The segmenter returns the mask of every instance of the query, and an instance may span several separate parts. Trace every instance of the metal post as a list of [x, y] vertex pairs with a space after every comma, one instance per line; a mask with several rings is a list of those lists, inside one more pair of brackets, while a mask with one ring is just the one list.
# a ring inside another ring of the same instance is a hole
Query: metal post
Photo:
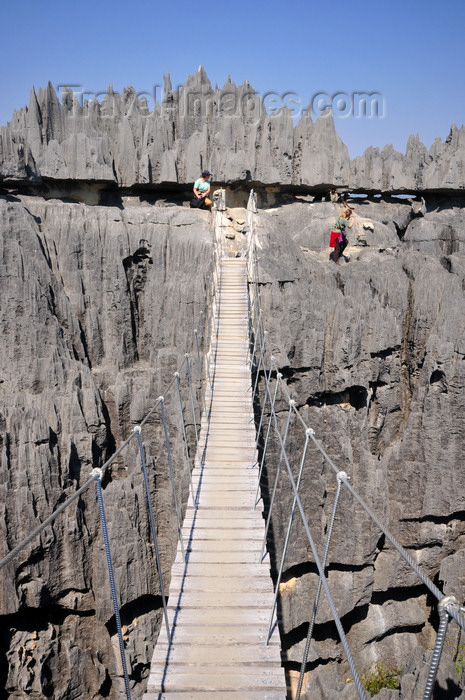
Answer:
[[295, 402], [292, 398], [289, 402], [289, 408], [286, 426], [284, 436], [281, 443], [281, 453], [277, 468], [274, 485], [272, 496], [269, 506], [262, 548], [259, 561], [261, 561], [263, 556], [272, 512], [273, 507], [282, 463], [285, 450], [285, 444], [287, 439], [290, 420]]
[[447, 596], [438, 601], [438, 611], [440, 620], [436, 638], [435, 646], [433, 652], [424, 693], [423, 700], [429, 700], [432, 696], [433, 688], [436, 677], [439, 664], [443, 649], [447, 629], [449, 621], [449, 613], [447, 607], [450, 605], [457, 605], [457, 599], [453, 596]]
[[189, 355], [187, 352], [185, 355], [186, 363], [186, 367], [190, 396], [191, 406], [195, 433], [196, 445], [198, 442], [198, 434], [196, 418], [195, 413], [195, 404], [193, 394], [191, 376], [189, 360]]
[[260, 309], [259, 311], [259, 315], [256, 332], [254, 334], [254, 341], [251, 353], [250, 355], [251, 359], [251, 367], [255, 365], [256, 364], [255, 359], [255, 355], [257, 342], [257, 338], [259, 337], [261, 321], [262, 314], [262, 310]]
[[[284, 564], [290, 537], [295, 511], [297, 499], [295, 495], [294, 498], [290, 513], [286, 535], [277, 580], [275, 586], [274, 600], [270, 616], [268, 632], [266, 644], [269, 642], [271, 635], [272, 624], [277, 602], [279, 591], [279, 587], [284, 567]], [[306, 429], [306, 438], [300, 465], [296, 487], [297, 493], [298, 493], [301, 481], [309, 440], [309, 436], [311, 429]]]
[[[275, 388], [273, 398], [271, 402], [270, 411], [270, 415], [268, 423], [266, 435], [262, 451], [262, 455], [260, 467], [258, 477], [258, 481], [254, 505], [254, 510], [258, 501], [258, 495], [262, 473], [264, 465], [266, 453], [271, 427], [272, 420], [272, 416], [274, 409], [277, 394], [280, 381], [282, 377], [281, 373], [277, 373]], [[267, 392], [269, 394], [269, 385], [266, 386]]]
[[191, 489], [191, 493], [194, 505], [197, 507], [196, 502], [194, 491], [191, 468], [190, 469], [190, 464], [188, 446], [183, 413], [183, 405], [180, 385], [179, 372], [175, 372], [174, 377], [175, 375], [176, 384], [180, 407], [180, 414], [182, 429], [183, 440], [185, 449], [186, 461], [189, 476], [189, 480]]
[[[353, 659], [343, 627], [328, 584], [325, 577], [323, 567], [319, 557], [302, 503], [296, 488], [296, 484], [289, 463], [286, 452], [284, 450], [284, 458], [287, 471], [291, 486], [297, 499], [297, 505], [300, 513], [303, 526], [305, 530], [320, 577], [336, 627], [338, 631], [342, 645], [344, 649], [352, 676], [360, 698], [366, 700], [367, 694], [364, 688]], [[278, 429], [276, 413], [273, 411], [273, 418], [275, 425], [275, 431], [282, 445], [282, 438]], [[342, 480], [347, 486], [347, 479]], [[338, 472], [339, 476], [344, 472]]]
[[267, 334], [268, 336], [268, 331], [264, 330], [263, 333], [263, 343], [259, 336], [260, 344], [260, 353], [259, 360], [258, 364], [256, 368], [256, 372], [254, 388], [252, 397], [252, 401], [254, 401], [256, 393], [259, 375], [260, 365], [262, 365], [265, 372], [264, 355], [264, 347]]
[[[263, 402], [263, 407], [261, 408], [259, 424], [257, 428], [256, 447], [257, 448], [259, 443], [262, 424], [264, 413], [269, 392], [265, 390], [265, 396]], [[265, 389], [269, 387], [273, 365], [274, 358], [272, 355], [270, 363], [270, 367], [267, 378], [266, 373], [266, 369], [264, 370], [265, 378]]]
[[[316, 594], [312, 610], [312, 615], [307, 634], [306, 643], [303, 656], [295, 700], [300, 700], [301, 693], [306, 665], [310, 648], [316, 616], [318, 606], [321, 593], [322, 583], [322, 579], [320, 575]], [[329, 526], [323, 558], [321, 563], [324, 573], [326, 569], [331, 539], [339, 500], [343, 480], [349, 478], [346, 473], [341, 471], [337, 476], [337, 489], [333, 506], [332, 515]]]
[[182, 528], [181, 517], [179, 509], [176, 488], [173, 465], [170, 446], [164, 405], [164, 396], [159, 397], [162, 421], [163, 424], [168, 461], [170, 477], [176, 514], [178, 529], [178, 534], [183, 558], [185, 561], [185, 553], [182, 535]]
[[167, 607], [163, 581], [161, 564], [158, 545], [157, 535], [153, 511], [151, 502], [149, 485], [144, 450], [141, 435], [141, 426], [135, 426], [133, 430], [137, 435], [141, 465], [144, 481], [150, 525], [155, 556], [156, 564], [160, 587], [167, 635], [168, 640], [170, 637], [170, 632]]
[[194, 329], [195, 340], [196, 344], [197, 356], [199, 379], [199, 384], [201, 392], [203, 387], [202, 367], [200, 349], [199, 337], [198, 330]]
[[105, 512], [101, 487], [102, 469], [93, 469], [91, 473], [95, 479], [98, 502], [103, 536], [110, 584], [112, 598], [113, 608], [115, 616], [116, 627], [123, 672], [126, 696], [127, 700], [131, 700], [131, 695], [129, 685], [129, 680], [125, 654], [124, 644], [118, 603], [117, 598], [112, 561], [111, 557]]

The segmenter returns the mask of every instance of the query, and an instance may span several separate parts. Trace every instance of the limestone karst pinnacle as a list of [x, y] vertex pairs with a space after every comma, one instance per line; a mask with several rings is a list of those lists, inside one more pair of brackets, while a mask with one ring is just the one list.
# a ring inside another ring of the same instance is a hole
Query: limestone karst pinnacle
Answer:
[[217, 181], [228, 184], [242, 181], [248, 171], [251, 181], [263, 184], [299, 185], [310, 188], [324, 188], [329, 185], [349, 187], [353, 190], [418, 192], [431, 189], [450, 191], [462, 190], [464, 186], [461, 164], [465, 156], [465, 127], [452, 126], [450, 134], [444, 143], [438, 139], [429, 150], [415, 137], [410, 137], [405, 155], [391, 148], [368, 148], [363, 155], [350, 160], [347, 149], [337, 134], [332, 116], [324, 113], [313, 122], [307, 111], [294, 126], [289, 110], [283, 107], [277, 114], [268, 114], [264, 102], [247, 81], [237, 87], [228, 77], [222, 89], [213, 88], [203, 67], [199, 66], [197, 72], [188, 76], [183, 86], [173, 90], [169, 76], [165, 76], [163, 100], [148, 113], [146, 95], [139, 96], [132, 87], [115, 94], [111, 85], [104, 96], [83, 102], [63, 87], [60, 101], [51, 83], [44, 89], [32, 90], [29, 105], [16, 111], [11, 121], [0, 129], [0, 182], [38, 182], [42, 180], [97, 180], [125, 187], [137, 185], [188, 184], [196, 177], [203, 164], [208, 163]]
[[[190, 210], [185, 195], [204, 162], [228, 188], [228, 246], [239, 255], [248, 237], [247, 213], [231, 204], [235, 192], [263, 183], [256, 233], [260, 251], [256, 277], [272, 354], [288, 388], [326, 451], [444, 592], [464, 601], [465, 499], [463, 487], [465, 358], [465, 221], [461, 169], [465, 130], [454, 126], [445, 142], [438, 139], [428, 151], [416, 136], [409, 139], [405, 156], [386, 145], [351, 161], [330, 116], [304, 117], [294, 126], [289, 114], [253, 116], [259, 100], [248, 83], [212, 89], [205, 75], [197, 72], [175, 91], [167, 75], [163, 100], [150, 115], [132, 88], [83, 104], [68, 89], [59, 98], [51, 85], [31, 92], [29, 107], [18, 110], [0, 133], [0, 314], [2, 345], [0, 356], [0, 543], [6, 553], [88, 478], [90, 467], [101, 464], [133, 431], [182, 363], [194, 330], [210, 323], [215, 244], [209, 212]], [[95, 498], [82, 499], [1, 573], [0, 685], [12, 697], [36, 696], [75, 700], [85, 697], [120, 698], [118, 668], [114, 652], [114, 619], [105, 573], [104, 552]], [[411, 698], [434, 642], [437, 614], [426, 592], [352, 501], [343, 498], [334, 535], [328, 577], [361, 669], [375, 658], [391, 659], [403, 665], [403, 698]], [[162, 615], [136, 452], [127, 452], [110, 472], [104, 490], [128, 654], [133, 669], [132, 698], [141, 698]], [[292, 536], [281, 603], [283, 646], [287, 670], [298, 668], [317, 580], [302, 530]], [[345, 659], [323, 602], [311, 651], [308, 698], [352, 700]], [[163, 570], [168, 579], [177, 537], [160, 419], [148, 422], [144, 441], [159, 534]], [[353, 201], [357, 220], [349, 235], [351, 262], [336, 267], [328, 258], [328, 237], [338, 206], [312, 197], [328, 183], [384, 194]], [[315, 534], [326, 534], [335, 487], [316, 449], [306, 467], [301, 492]], [[461, 640], [452, 629], [438, 679], [448, 698], [464, 698], [452, 657]], [[292, 495], [280, 483], [273, 522], [280, 550]], [[184, 445], [173, 439], [174, 468], [184, 470]], [[292, 434], [289, 441], [294, 466], [300, 462], [303, 444]], [[390, 199], [387, 193], [401, 190], [421, 194], [415, 201]], [[266, 463], [268, 483], [272, 485], [279, 457]], [[100, 185], [110, 193], [107, 199], [95, 195]], [[240, 104], [251, 107], [247, 114], [234, 114]], [[180, 435], [180, 423], [170, 424], [170, 433]], [[196, 452], [191, 424], [190, 457]]]

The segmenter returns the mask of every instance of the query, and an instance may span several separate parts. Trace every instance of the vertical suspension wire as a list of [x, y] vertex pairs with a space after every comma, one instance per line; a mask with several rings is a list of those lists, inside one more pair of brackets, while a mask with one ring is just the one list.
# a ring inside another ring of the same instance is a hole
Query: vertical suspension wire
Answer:
[[112, 601], [115, 618], [119, 648], [121, 659], [124, 680], [126, 699], [131, 700], [131, 697], [124, 645], [120, 615], [117, 597], [115, 581], [108, 534], [106, 518], [101, 487], [102, 469], [93, 469], [91, 474], [95, 477], [96, 488], [100, 517], [105, 549]]
[[[209, 351], [205, 348], [203, 362], [201, 366], [205, 365], [205, 377], [207, 382], [210, 387], [212, 383], [210, 374], [210, 370]], [[204, 315], [202, 311], [200, 312], [202, 323], [202, 337], [205, 343], [205, 337], [208, 330], [207, 322], [204, 319]], [[203, 369], [201, 369], [200, 372], [203, 377]]]
[[195, 508], [197, 508], [197, 505], [194, 492], [194, 488], [193, 484], [192, 473], [190, 466], [189, 454], [186, 430], [185, 428], [183, 408], [183, 404], [181, 392], [180, 383], [179, 373], [177, 371], [174, 375], [175, 377], [178, 396], [180, 408], [180, 416], [182, 429], [182, 433], [185, 452], [187, 469], [188, 469], [189, 479], [191, 491], [192, 500]]
[[[359, 698], [366, 700], [367, 696], [356, 668], [342, 625], [332, 598], [330, 588], [324, 578], [323, 585], [333, 617], [337, 629], [345, 652], [347, 657]], [[303, 508], [290, 467], [285, 450], [284, 451], [284, 457], [288, 473], [296, 499], [302, 522], [310, 544], [315, 561], [321, 577], [323, 571], [308, 523]], [[282, 446], [283, 440], [278, 428], [278, 424], [274, 404], [271, 409], [271, 419], [273, 422], [275, 431]], [[253, 398], [255, 399], [257, 381], [255, 383]], [[251, 220], [254, 216], [251, 212]], [[253, 210], [251, 205], [250, 209]]]
[[[340, 635], [343, 646], [348, 658], [349, 664], [351, 668], [358, 694], [360, 698], [367, 698], [366, 693], [359, 677], [352, 658], [350, 652], [340, 621], [337, 615], [337, 612], [334, 608], [333, 617]], [[247, 207], [249, 215], [250, 242], [248, 267], [250, 278], [254, 277], [252, 269], [253, 264], [256, 263], [254, 256], [254, 243], [253, 239], [254, 227], [254, 212], [257, 210], [253, 208], [253, 202], [249, 207], [250, 199]], [[465, 624], [462, 613], [462, 609], [459, 610], [459, 606], [455, 605], [449, 607], [449, 615], [465, 630]], [[345, 479], [344, 483], [355, 498], [360, 501], [362, 505], [368, 514], [376, 524], [379, 524], [377, 519], [373, 516], [371, 512], [361, 500], [357, 493], [352, 490]], [[308, 527], [308, 523], [305, 520], [302, 505], [299, 498], [299, 508], [304, 525], [304, 526], [308, 532], [310, 544], [312, 545], [311, 535]], [[333, 608], [333, 604], [331, 600], [328, 596], [329, 590], [326, 581], [322, 585], [321, 583], [322, 579], [320, 570], [319, 583], [320, 588], [323, 585], [331, 609]], [[419, 576], [417, 568], [413, 567], [409, 559], [403, 554], [404, 557], [408, 563]], [[341, 471], [338, 475], [338, 497], [340, 492], [341, 482], [339, 480], [339, 474], [344, 474]], [[326, 455], [324, 455], [333, 468], [336, 474], [337, 470]], [[254, 353], [257, 341], [257, 336], [254, 337]], [[273, 406], [271, 413], [271, 419], [273, 418], [274, 410]], [[317, 556], [315, 552], [315, 560], [318, 566]], [[427, 700], [428, 696], [425, 694], [423, 700]], [[386, 533], [384, 528], [381, 526], [381, 531]], [[437, 596], [437, 590], [431, 591]], [[256, 294], [253, 304], [255, 304], [257, 298]], [[254, 393], [255, 394], [256, 386], [257, 382], [255, 382]], [[327, 546], [329, 546], [329, 538], [327, 538]], [[321, 446], [316, 443], [318, 448], [321, 450]], [[290, 471], [289, 464], [287, 466], [289, 473]], [[302, 669], [306, 666], [303, 662]], [[433, 588], [427, 584], [429, 589]], [[392, 541], [390, 535], [389, 537], [390, 541]], [[274, 429], [278, 432], [277, 427]], [[253, 307], [251, 303], [249, 307]], [[256, 281], [253, 278], [253, 283]], [[424, 580], [422, 576], [419, 577]], [[299, 420], [303, 423], [302, 419]], [[316, 442], [315, 438], [312, 439]], [[296, 488], [294, 484], [293, 488]]]
[[[275, 586], [274, 598], [270, 616], [266, 644], [267, 646], [271, 636], [274, 615], [277, 603], [277, 599], [279, 594], [279, 588], [281, 580], [290, 537], [297, 501], [296, 496], [294, 496], [293, 502], [290, 513], [286, 535], [277, 578]], [[300, 464], [298, 476], [296, 484], [297, 494], [299, 491], [300, 485], [308, 447], [309, 441], [309, 428], [306, 432], [306, 438]]]
[[185, 561], [185, 552], [182, 534], [182, 528], [181, 515], [178, 503], [173, 465], [168, 433], [165, 410], [164, 403], [164, 397], [159, 397], [160, 403], [161, 414], [165, 439], [165, 444], [167, 452], [169, 471], [176, 514], [179, 540], [183, 558]]
[[260, 329], [262, 321], [262, 311], [260, 308], [258, 316], [258, 321], [256, 329], [253, 335], [254, 339], [252, 349], [250, 353], [250, 362], [251, 368], [255, 367], [257, 363], [256, 362], [256, 357], [255, 357], [257, 345], [257, 340], [260, 333]]
[[291, 416], [295, 402], [291, 399], [289, 403], [289, 407], [284, 435], [284, 437], [281, 442], [281, 451], [276, 473], [272, 495], [269, 505], [262, 548], [259, 561], [262, 561], [266, 544], [269, 526], [271, 521], [272, 511], [274, 505], [281, 468], [285, 451], [285, 446], [287, 439]]
[[[329, 586], [324, 575], [324, 571], [322, 566], [301, 500], [296, 488], [296, 485], [288, 459], [286, 451], [284, 449], [284, 459], [290, 483], [296, 498], [303, 526], [305, 530], [320, 577], [333, 618], [335, 624], [352, 674], [354, 683], [361, 700], [367, 700], [367, 694], [364, 688], [356, 667], [338, 612], [333, 600]], [[276, 412], [273, 409], [274, 430], [282, 446], [282, 437], [279, 430]], [[343, 481], [346, 486], [347, 483], [345, 478]]]
[[203, 394], [203, 385], [202, 366], [200, 348], [198, 329], [194, 329], [194, 333], [196, 346], [197, 355], [198, 373], [199, 385], [201, 394]]
[[264, 351], [266, 340], [266, 336], [268, 335], [268, 331], [264, 330], [263, 333], [263, 341], [260, 335], [259, 337], [260, 347], [259, 360], [257, 365], [255, 369], [256, 374], [255, 377], [254, 388], [252, 396], [252, 401], [256, 400], [255, 399], [257, 388], [260, 371], [260, 366], [263, 366], [263, 370], [265, 371], [265, 349]]
[[[256, 448], [258, 448], [263, 419], [266, 405], [269, 394], [269, 392], [265, 390], [265, 397], [264, 395], [263, 405], [260, 411], [260, 415], [259, 424], [257, 428], [256, 444]], [[269, 385], [273, 368], [274, 357], [272, 356], [270, 360], [270, 366], [267, 379], [266, 374], [266, 369], [264, 369], [265, 379], [265, 386], [269, 388]]]
[[198, 432], [195, 411], [195, 404], [193, 395], [192, 380], [190, 368], [189, 358], [189, 354], [187, 353], [185, 354], [186, 364], [186, 369], [188, 381], [192, 414], [195, 433], [196, 444], [198, 444]]
[[[247, 363], [252, 371], [255, 366], [256, 362], [255, 356], [257, 335], [253, 320], [256, 315], [253, 310], [253, 304], [251, 298], [251, 284], [252, 286], [254, 281], [248, 280], [248, 304], [249, 326], [249, 333], [248, 354]], [[258, 320], [257, 327], [259, 327], [261, 322], [260, 319], [260, 311], [258, 314]]]
[[[268, 444], [269, 437], [271, 429], [272, 421], [272, 416], [275, 404], [277, 394], [280, 382], [282, 375], [279, 373], [277, 373], [274, 394], [271, 403], [270, 414], [264, 443], [263, 445], [259, 471], [257, 488], [255, 496], [254, 510], [258, 502], [259, 496], [260, 484], [265, 461]], [[266, 389], [269, 394], [269, 383], [266, 388]]]
[[150, 491], [145, 456], [145, 451], [143, 445], [141, 433], [141, 427], [138, 425], [133, 429], [137, 436], [141, 465], [144, 481], [151, 533], [155, 556], [156, 567], [157, 571], [163, 608], [167, 635], [168, 640], [170, 637], [170, 633], [166, 597], [164, 588], [161, 563], [159, 551], [157, 534], [151, 500]]
[[433, 689], [439, 664], [443, 649], [447, 629], [449, 621], [449, 616], [448, 605], [457, 604], [455, 596], [446, 596], [438, 602], [438, 612], [440, 620], [434, 648], [429, 670], [424, 693], [423, 700], [431, 700]]
[[[312, 609], [312, 616], [309, 625], [301, 666], [296, 696], [295, 700], [300, 700], [303, 683], [308, 656], [320, 598], [322, 586], [321, 574], [320, 574], [315, 598]], [[338, 506], [343, 480], [349, 478], [345, 472], [340, 472], [337, 476], [337, 488], [335, 498], [333, 505], [332, 514], [328, 530], [323, 558], [321, 563], [325, 576], [328, 559], [330, 545]]]

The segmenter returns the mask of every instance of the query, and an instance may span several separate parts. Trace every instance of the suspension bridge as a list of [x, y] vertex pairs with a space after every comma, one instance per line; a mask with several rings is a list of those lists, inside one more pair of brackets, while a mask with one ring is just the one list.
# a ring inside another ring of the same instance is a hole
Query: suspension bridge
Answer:
[[[218, 253], [211, 344], [203, 379], [206, 383], [201, 424], [197, 432], [190, 355], [186, 352], [183, 370], [188, 385], [187, 402], [183, 400], [178, 370], [175, 380], [182, 416], [190, 407], [196, 434], [197, 450], [194, 468], [190, 476], [190, 494], [184, 519], [177, 495], [164, 398], [159, 396], [150, 412], [104, 466], [94, 468], [88, 479], [0, 561], [1, 570], [60, 516], [63, 511], [95, 485], [101, 521], [120, 662], [120, 694], [131, 700], [131, 693], [141, 696], [131, 680], [120, 615], [119, 595], [113, 570], [102, 483], [107, 468], [133, 439], [137, 439], [164, 617], [154, 652], [144, 700], [192, 700], [214, 698], [221, 700], [299, 700], [304, 692], [309, 654], [320, 597], [323, 593], [333, 618], [356, 691], [362, 700], [368, 698], [327, 579], [331, 540], [341, 492], [345, 490], [379, 529], [437, 602], [439, 621], [422, 700], [434, 699], [434, 687], [448, 626], [452, 620], [465, 631], [464, 610], [454, 596], [444, 596], [358, 493], [346, 473], [337, 469], [310, 427], [305, 424], [267, 348], [266, 325], [261, 311], [256, 272], [255, 200], [252, 191], [248, 206], [249, 226], [248, 247], [238, 259], [224, 255], [221, 220], [225, 209], [224, 194], [218, 199], [214, 216]], [[296, 519], [302, 529], [319, 576], [314, 598], [308, 602], [309, 625], [297, 683], [291, 688], [285, 679], [279, 633], [279, 593], [292, 527]], [[143, 440], [144, 425], [157, 410], [163, 427], [178, 528], [178, 548], [169, 586], [163, 580], [157, 536], [156, 513], [152, 505]], [[299, 492], [310, 443], [320, 452], [334, 477], [335, 485], [332, 512], [324, 542], [315, 542]], [[286, 479], [292, 500], [280, 561], [274, 561], [274, 582], [270, 574], [270, 560], [265, 546], [271, 539], [269, 524], [280, 479]], [[271, 434], [279, 448], [274, 484], [268, 484], [264, 502], [260, 489]], [[306, 439], [297, 466], [286, 448], [289, 426], [293, 419]], [[259, 417], [254, 414], [259, 376], [263, 386]], [[284, 422], [275, 409], [278, 398], [289, 408]], [[257, 454], [256, 421], [262, 444], [261, 455]], [[197, 367], [202, 368], [198, 339], [196, 334]], [[185, 423], [181, 432], [186, 443]]]
[[249, 341], [247, 282], [245, 259], [223, 259], [220, 264], [217, 315], [212, 341], [210, 371], [211, 382], [207, 392], [194, 476], [194, 497], [190, 500], [172, 574], [169, 597], [170, 625], [163, 628], [155, 648], [145, 700], [180, 698], [236, 698], [270, 700], [282, 700], [286, 695], [284, 672], [281, 666], [279, 632], [276, 626], [271, 639], [267, 639], [268, 614], [272, 605], [273, 591], [269, 568], [262, 560], [261, 550], [264, 534], [264, 521], [260, 508], [254, 508], [257, 489], [257, 461], [250, 366], [247, 362]]

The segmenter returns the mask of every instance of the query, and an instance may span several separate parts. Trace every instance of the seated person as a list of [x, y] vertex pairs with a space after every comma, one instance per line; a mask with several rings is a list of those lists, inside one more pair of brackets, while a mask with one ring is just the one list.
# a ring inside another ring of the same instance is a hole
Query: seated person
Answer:
[[208, 170], [204, 170], [201, 175], [200, 178], [195, 181], [193, 189], [194, 195], [193, 197], [204, 201], [199, 204], [199, 207], [203, 208], [205, 207], [211, 209], [212, 202], [208, 196], [210, 192], [211, 188], [211, 182], [210, 180], [211, 174]]

